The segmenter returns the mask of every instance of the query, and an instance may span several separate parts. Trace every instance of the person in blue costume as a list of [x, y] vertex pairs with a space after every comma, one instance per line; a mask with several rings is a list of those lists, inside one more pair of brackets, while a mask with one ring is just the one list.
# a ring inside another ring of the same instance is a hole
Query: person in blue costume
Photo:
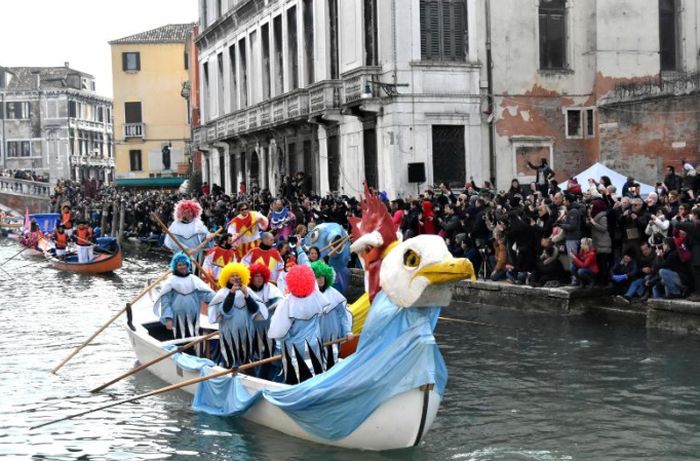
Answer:
[[[346, 294], [350, 278], [350, 273], [348, 266], [351, 257], [350, 250], [350, 243], [347, 231], [340, 225], [336, 223], [323, 223], [316, 226], [304, 239], [304, 246], [308, 248], [316, 247], [324, 250], [320, 252], [320, 259], [325, 260], [334, 269], [336, 276], [333, 285], [334, 288], [344, 295]], [[345, 239], [339, 250], [334, 252], [334, 248]], [[328, 246], [333, 242], [337, 245]]]
[[219, 325], [223, 365], [229, 368], [240, 366], [253, 360], [253, 341], [255, 334], [254, 319], [257, 315], [263, 319], [268, 319], [268, 311], [266, 307], [254, 293], [248, 287], [250, 280], [250, 273], [247, 267], [240, 263], [230, 263], [221, 270], [219, 277], [219, 283], [222, 287], [210, 302], [208, 314], [210, 323], [218, 323]]
[[289, 293], [278, 305], [271, 319], [268, 337], [278, 341], [282, 356], [285, 383], [292, 384], [302, 382], [324, 371], [322, 362], [320, 334], [320, 318], [324, 309], [329, 304], [318, 289], [313, 271], [309, 266], [301, 264], [293, 266], [287, 274], [286, 281]]
[[[249, 287], [250, 291], [254, 293], [267, 308], [271, 313], [276, 307], [276, 306], [284, 297], [282, 293], [270, 280], [271, 273], [269, 268], [265, 265], [261, 263], [255, 263], [249, 267], [250, 273], [250, 280]], [[260, 360], [268, 358], [275, 355], [276, 347], [276, 342], [267, 336], [270, 325], [270, 318], [265, 319], [258, 315], [253, 321], [255, 332], [253, 343], [253, 352], [254, 360]], [[264, 365], [256, 370], [256, 375], [261, 378], [271, 380], [280, 373], [281, 369], [278, 362]]]
[[[324, 343], [338, 339], [352, 334], [352, 315], [347, 306], [347, 299], [337, 290], [332, 286], [335, 276], [333, 268], [321, 260], [311, 263], [311, 267], [314, 272], [319, 289], [328, 302], [328, 304], [324, 310], [320, 319], [321, 342]], [[338, 361], [339, 347], [338, 343], [333, 345], [327, 345], [324, 349], [324, 358], [326, 369], [330, 368]]]
[[215, 293], [209, 286], [198, 277], [192, 274], [192, 264], [189, 256], [179, 251], [172, 257], [170, 265], [172, 272], [164, 284], [154, 304], [154, 312], [168, 330], [172, 330], [174, 338], [187, 338], [199, 335], [199, 320], [201, 303], [209, 303], [213, 298]]

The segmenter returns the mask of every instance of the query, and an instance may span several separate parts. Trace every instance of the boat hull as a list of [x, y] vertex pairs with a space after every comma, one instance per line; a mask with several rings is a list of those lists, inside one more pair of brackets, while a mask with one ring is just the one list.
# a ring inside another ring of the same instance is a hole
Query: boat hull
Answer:
[[[416, 445], [433, 424], [441, 401], [440, 395], [430, 386], [423, 386], [397, 395], [382, 404], [361, 424], [350, 435], [338, 440], [330, 440], [319, 438], [307, 432], [282, 410], [263, 398], [259, 400], [241, 417], [253, 422], [276, 430], [294, 437], [321, 444], [351, 449], [372, 450], [387, 450], [411, 447]], [[145, 363], [167, 353], [162, 348], [164, 344], [151, 337], [141, 321], [134, 323], [134, 330], [126, 326], [131, 344], [140, 363]], [[166, 359], [148, 368], [150, 372], [167, 383], [172, 384], [198, 377], [199, 376], [181, 368], [172, 360]], [[282, 389], [289, 386], [245, 375], [239, 375], [240, 382], [251, 394], [259, 390], [270, 389]], [[134, 308], [134, 312], [143, 312], [151, 306], [146, 304], [151, 296], [145, 296]], [[182, 388], [192, 394], [196, 391], [195, 385]], [[214, 371], [223, 370], [217, 367]]]
[[122, 253], [120, 249], [113, 254], [99, 254], [95, 260], [87, 263], [65, 262], [55, 258], [52, 258], [51, 262], [54, 268], [61, 270], [84, 274], [99, 274], [112, 272], [122, 267]]

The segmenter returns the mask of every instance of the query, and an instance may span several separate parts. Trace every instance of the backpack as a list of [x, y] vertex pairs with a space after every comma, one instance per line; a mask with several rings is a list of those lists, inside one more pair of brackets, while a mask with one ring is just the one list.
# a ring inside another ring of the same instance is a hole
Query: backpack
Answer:
[[687, 240], [687, 236], [680, 241], [676, 241], [677, 250], [679, 257], [680, 261], [685, 264], [690, 262], [692, 258], [692, 252], [688, 249]]

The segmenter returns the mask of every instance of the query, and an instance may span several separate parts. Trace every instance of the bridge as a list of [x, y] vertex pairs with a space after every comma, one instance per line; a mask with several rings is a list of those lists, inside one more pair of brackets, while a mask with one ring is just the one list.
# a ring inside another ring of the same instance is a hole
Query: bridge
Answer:
[[49, 211], [50, 203], [50, 196], [52, 192], [52, 186], [48, 183], [24, 180], [0, 176], [0, 204], [22, 213], [26, 207], [32, 213]]

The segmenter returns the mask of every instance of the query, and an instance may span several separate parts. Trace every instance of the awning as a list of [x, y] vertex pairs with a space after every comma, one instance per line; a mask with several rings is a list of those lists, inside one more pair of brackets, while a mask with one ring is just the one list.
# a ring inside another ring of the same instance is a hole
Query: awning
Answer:
[[116, 181], [116, 187], [151, 187], [155, 188], [159, 187], [168, 188], [177, 188], [185, 181], [186, 177], [154, 177], [152, 178], [118, 178]]

